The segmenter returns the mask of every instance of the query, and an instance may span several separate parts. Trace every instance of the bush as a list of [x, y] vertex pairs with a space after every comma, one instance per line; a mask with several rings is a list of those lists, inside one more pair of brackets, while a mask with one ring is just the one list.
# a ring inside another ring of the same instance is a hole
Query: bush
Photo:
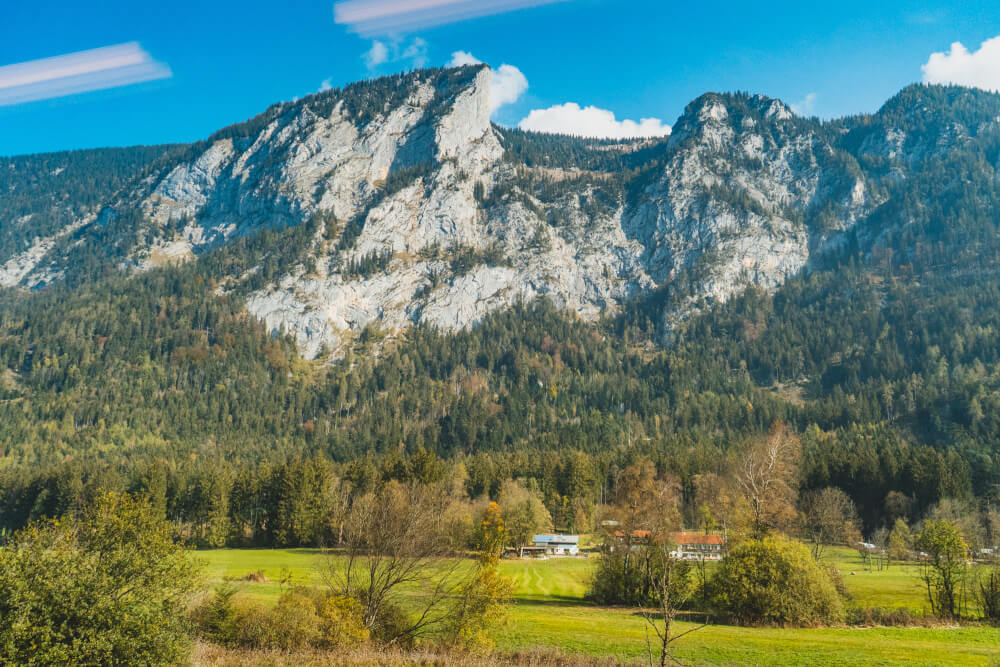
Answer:
[[314, 648], [346, 648], [361, 645], [369, 638], [361, 618], [361, 606], [356, 599], [325, 594], [311, 589], [298, 588], [283, 592], [273, 608], [238, 597], [233, 588], [223, 587], [192, 611], [192, 618], [201, 635], [212, 642], [239, 648], [288, 650]]
[[394, 644], [409, 648], [413, 643], [413, 637], [410, 631], [412, 622], [406, 613], [397, 605], [390, 603], [380, 604], [371, 632], [372, 638], [379, 643]]
[[444, 640], [452, 646], [462, 646], [469, 649], [490, 649], [493, 645], [492, 633], [504, 622], [513, 594], [513, 584], [510, 579], [501, 575], [499, 567], [499, 557], [503, 532], [501, 527], [501, 541], [495, 543], [497, 548], [480, 559], [473, 578], [464, 584], [459, 591], [454, 606], [450, 611], [444, 625]]
[[846, 610], [846, 621], [847, 625], [868, 627], [877, 626], [895, 627], [928, 626], [928, 618], [922, 614], [916, 613], [905, 607], [897, 608], [876, 607], [872, 608], [851, 607]]
[[841, 622], [845, 616], [841, 600], [829, 575], [818, 565], [805, 545], [777, 537], [769, 537], [764, 539], [748, 541], [736, 547], [722, 562], [711, 582], [712, 600], [718, 611], [740, 624], [768, 624], [802, 626], [814, 626]]
[[323, 631], [323, 644], [327, 646], [340, 647], [351, 647], [361, 645], [369, 639], [369, 633], [363, 622], [361, 605], [356, 599], [343, 596], [329, 596], [322, 604], [319, 613], [324, 624]]
[[0, 552], [0, 664], [162, 664], [182, 661], [190, 646], [183, 611], [196, 581], [196, 567], [172, 538], [172, 528], [148, 504], [125, 495], [107, 493], [99, 497], [90, 510], [78, 519], [71, 518], [32, 525], [17, 534]]
[[840, 571], [834, 564], [827, 562], [819, 561], [817, 565], [826, 573], [838, 594], [841, 598], [845, 600], [850, 598], [849, 591]]

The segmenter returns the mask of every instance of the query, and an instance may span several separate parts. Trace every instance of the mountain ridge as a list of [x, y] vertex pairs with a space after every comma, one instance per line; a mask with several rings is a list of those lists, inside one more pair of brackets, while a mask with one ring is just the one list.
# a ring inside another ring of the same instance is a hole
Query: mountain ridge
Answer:
[[[616, 143], [521, 133], [496, 127], [489, 120], [489, 69], [481, 65], [394, 75], [274, 105], [260, 115], [214, 133], [207, 140], [167, 151], [107, 202], [18, 254], [1, 259], [0, 284], [35, 289], [88, 272], [98, 263], [133, 271], [190, 259], [266, 229], [281, 229], [320, 218], [313, 236], [285, 272], [247, 294], [247, 308], [272, 330], [292, 333], [305, 357], [330, 354], [335, 358], [370, 324], [395, 333], [423, 323], [454, 331], [478, 324], [490, 312], [541, 296], [591, 321], [661, 287], [691, 292], [660, 315], [666, 332], [750, 286], [773, 290], [831, 250], [853, 243], [866, 245], [888, 229], [871, 227], [902, 182], [922, 172], [928, 161], [995, 133], [997, 124], [965, 108], [986, 95], [955, 88], [917, 86], [904, 89], [875, 114], [825, 122], [797, 117], [781, 100], [744, 93], [705, 93], [689, 103], [667, 139]], [[928, 103], [953, 109], [943, 128], [925, 120]], [[238, 289], [260, 266], [239, 275], [217, 276], [222, 291]], [[904, 112], [916, 104], [915, 120]]]

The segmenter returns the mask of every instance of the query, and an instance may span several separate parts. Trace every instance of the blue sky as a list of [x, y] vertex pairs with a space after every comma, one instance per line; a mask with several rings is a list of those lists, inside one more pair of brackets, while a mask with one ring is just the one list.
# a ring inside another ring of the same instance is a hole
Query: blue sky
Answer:
[[[135, 41], [161, 73], [150, 81], [54, 98], [0, 105], [0, 155], [89, 147], [193, 141], [264, 110], [269, 104], [317, 91], [325, 81], [334, 86], [423, 64], [444, 65], [460, 50], [497, 67], [507, 63], [522, 74], [528, 86], [517, 100], [496, 110], [496, 121], [515, 126], [533, 112], [573, 103], [615, 114], [615, 120], [654, 118], [669, 126], [690, 100], [707, 91], [744, 90], [778, 97], [824, 118], [874, 110], [903, 86], [919, 80], [932, 53], [947, 52], [938, 64], [946, 73], [980, 78], [989, 88], [1000, 65], [1000, 45], [976, 55], [981, 43], [1000, 35], [1000, 15], [995, 2], [931, 3], [897, 2], [781, 3], [677, 3], [612, 0], [563, 0], [445, 24], [364, 33], [366, 27], [336, 22], [333, 1], [143, 2], [115, 0], [87, 3], [44, 0], [38, 3], [9, 2], [0, 29], [0, 66]], [[950, 53], [953, 42], [962, 42], [971, 54]], [[357, 4], [406, 0], [350, 0]]]

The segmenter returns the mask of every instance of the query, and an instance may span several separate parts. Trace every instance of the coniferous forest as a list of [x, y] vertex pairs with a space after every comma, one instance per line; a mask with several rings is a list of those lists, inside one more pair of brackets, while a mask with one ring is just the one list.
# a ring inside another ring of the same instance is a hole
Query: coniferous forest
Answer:
[[853, 498], [869, 531], [886, 522], [885, 498], [894, 493], [909, 497], [917, 513], [948, 497], [989, 502], [1000, 489], [1000, 463], [994, 444], [1000, 436], [1000, 313], [995, 246], [986, 238], [974, 263], [955, 263], [953, 243], [918, 241], [912, 253], [892, 252], [891, 239], [868, 254], [848, 251], [829, 267], [793, 279], [772, 296], [755, 289], [694, 319], [669, 345], [661, 345], [656, 313], [671, 293], [658, 293], [597, 324], [587, 324], [541, 300], [490, 317], [483, 325], [453, 336], [421, 327], [373, 352], [385, 335], [374, 326], [362, 332], [346, 360], [331, 364], [303, 361], [288, 338], [271, 336], [242, 309], [238, 295], [217, 296], [218, 270], [269, 247], [289, 248], [309, 230], [303, 225], [206, 256], [197, 262], [133, 276], [109, 275], [72, 291], [57, 286], [29, 296], [7, 295], [0, 315], [5, 373], [0, 416], [3, 469], [2, 522], [10, 530], [41, 516], [58, 515], [101, 487], [156, 489], [173, 519], [196, 524], [206, 519], [206, 502], [237, 518], [239, 493], [276, 499], [280, 485], [317, 483], [335, 471], [363, 486], [379, 479], [406, 479], [438, 459], [463, 462], [470, 496], [495, 493], [507, 478], [535, 479], [558, 523], [569, 526], [613, 490], [616, 472], [641, 457], [680, 477], [692, 503], [696, 475], [716, 471], [738, 444], [783, 420], [801, 434], [804, 449], [803, 488], [841, 487]]

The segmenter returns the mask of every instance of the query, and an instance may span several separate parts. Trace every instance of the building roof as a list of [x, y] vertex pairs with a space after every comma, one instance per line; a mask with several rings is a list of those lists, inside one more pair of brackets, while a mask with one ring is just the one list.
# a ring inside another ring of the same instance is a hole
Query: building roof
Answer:
[[723, 545], [724, 541], [723, 537], [719, 535], [684, 532], [672, 533], [672, 541], [679, 545], [699, 544], [702, 545]]
[[532, 541], [536, 544], [578, 544], [579, 540], [579, 535], [548, 534], [535, 534]]
[[[646, 539], [650, 537], [652, 531], [646, 530], [636, 529], [638, 530], [633, 530], [631, 534], [633, 538], [642, 539]], [[621, 531], [615, 531], [614, 535], [620, 538], [626, 535]]]

